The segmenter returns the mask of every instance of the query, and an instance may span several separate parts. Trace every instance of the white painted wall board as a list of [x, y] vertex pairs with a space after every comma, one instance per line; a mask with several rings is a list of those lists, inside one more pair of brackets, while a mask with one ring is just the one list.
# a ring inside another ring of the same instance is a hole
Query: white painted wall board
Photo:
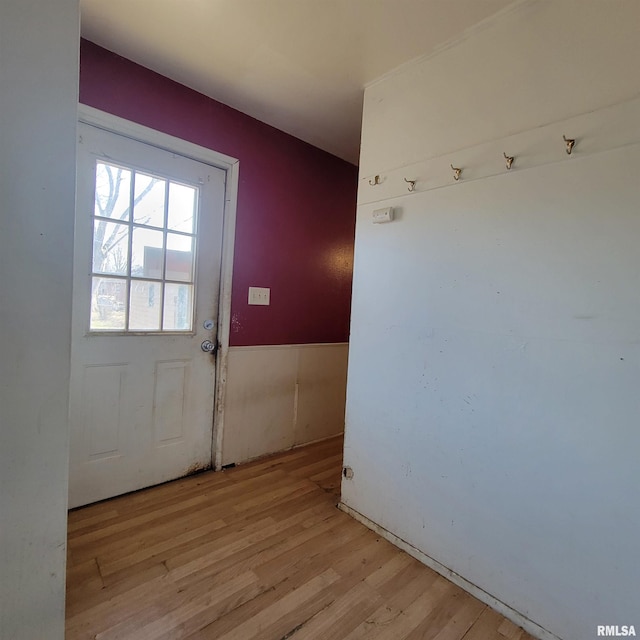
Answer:
[[0, 406], [1, 410], [0, 447], [0, 637], [7, 640], [62, 639], [64, 635], [64, 602], [68, 460], [67, 401], [68, 397], [75, 172], [75, 142], [78, 75], [79, 13], [77, 0], [4, 0], [0, 7], [0, 269]]
[[367, 88], [364, 106], [360, 159], [361, 176], [374, 175], [430, 157], [434, 157], [620, 102], [638, 95], [637, 76], [637, 34], [640, 21], [640, 4], [635, 0], [614, 0], [608, 3], [597, 0], [532, 0], [485, 23], [484, 29], [469, 32], [469, 37], [417, 64], [403, 66], [398, 71]]
[[342, 433], [344, 428], [348, 350], [347, 344], [320, 346], [301, 346], [299, 351], [298, 374], [298, 396], [294, 445], [308, 443]]
[[225, 408], [225, 429], [223, 439], [223, 464], [237, 463], [269, 453], [289, 448], [293, 442], [294, 424], [294, 398], [298, 355], [296, 349], [232, 348], [229, 351]]
[[[357, 222], [344, 462], [354, 468], [354, 479], [342, 482], [344, 503], [563, 640], [595, 638], [597, 624], [639, 624], [637, 577], [640, 571], [640, 517], [636, 504], [639, 399], [636, 388], [640, 366], [640, 258], [636, 247], [640, 233], [637, 131], [640, 83], [631, 68], [640, 57], [640, 45], [636, 36], [640, 6], [635, 2], [529, 2], [453, 47], [377, 83], [366, 91], [361, 177], [458, 153], [485, 161], [476, 144], [498, 151], [500, 141], [518, 133], [537, 150], [552, 122], [584, 127], [574, 155], [412, 194], [360, 188]], [[379, 197], [397, 213], [394, 223], [373, 226], [370, 213], [381, 206]], [[599, 138], [602, 126], [615, 131], [615, 141]], [[612, 128], [608, 119], [614, 111], [618, 120]]]
[[[342, 485], [344, 502], [563, 639], [589, 637], [603, 620], [632, 620], [636, 616], [640, 518], [636, 505], [639, 397], [636, 388], [640, 359], [640, 303], [636, 294], [640, 269], [636, 240], [640, 235], [640, 217], [630, 203], [640, 202], [640, 186], [624, 177], [624, 167], [640, 167], [640, 145], [573, 162], [421, 194], [405, 204], [402, 221], [380, 233], [359, 211], [344, 463], [354, 468], [355, 479]], [[364, 275], [374, 263], [387, 265], [384, 278], [374, 283]]]
[[344, 426], [347, 344], [335, 344], [262, 346], [252, 347], [230, 347], [229, 354], [225, 410], [225, 427], [223, 441], [222, 464], [240, 463], [258, 457], [342, 433]]

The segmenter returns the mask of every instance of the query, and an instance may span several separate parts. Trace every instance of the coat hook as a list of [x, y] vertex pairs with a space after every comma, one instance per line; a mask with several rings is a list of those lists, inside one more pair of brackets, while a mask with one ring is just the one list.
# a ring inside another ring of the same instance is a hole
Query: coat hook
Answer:
[[368, 181], [371, 186], [375, 186], [380, 184], [381, 183], [379, 175], [376, 175], [373, 180], [374, 181], [370, 180]]
[[414, 180], [409, 180], [405, 178], [403, 180], [409, 184], [408, 190], [409, 192], [413, 192], [415, 191], [415, 187], [416, 181]]
[[575, 139], [568, 139], [563, 133], [563, 138], [566, 144], [566, 153], [571, 156], [574, 145], [576, 141]]
[[462, 168], [458, 168], [454, 167], [451, 163], [451, 168], [454, 172], [454, 180], [458, 181], [460, 178], [462, 172]]
[[505, 152], [503, 152], [503, 155], [506, 161], [506, 167], [509, 171], [512, 167], [513, 162], [515, 157], [511, 156], [507, 156]]

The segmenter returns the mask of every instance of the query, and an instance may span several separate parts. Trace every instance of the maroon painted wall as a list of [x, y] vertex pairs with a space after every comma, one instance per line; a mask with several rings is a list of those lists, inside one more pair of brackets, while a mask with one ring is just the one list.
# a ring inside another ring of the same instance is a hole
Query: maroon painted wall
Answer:
[[[80, 102], [143, 125], [237, 158], [240, 166], [232, 298], [231, 346], [341, 342], [348, 341], [357, 181], [357, 167], [83, 39], [81, 44]], [[248, 306], [248, 286], [271, 287], [270, 307]]]

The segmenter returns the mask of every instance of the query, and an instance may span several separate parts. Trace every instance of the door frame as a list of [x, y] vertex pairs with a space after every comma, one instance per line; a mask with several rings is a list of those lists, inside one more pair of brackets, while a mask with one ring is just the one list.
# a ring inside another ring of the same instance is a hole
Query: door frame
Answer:
[[212, 466], [216, 471], [221, 469], [227, 373], [230, 333], [232, 281], [239, 173], [240, 164], [238, 159], [130, 121], [86, 105], [79, 104], [78, 121], [127, 138], [173, 153], [180, 155], [225, 171], [225, 186], [223, 220], [222, 255], [219, 299], [217, 340], [219, 345], [215, 366], [215, 394], [212, 431]]

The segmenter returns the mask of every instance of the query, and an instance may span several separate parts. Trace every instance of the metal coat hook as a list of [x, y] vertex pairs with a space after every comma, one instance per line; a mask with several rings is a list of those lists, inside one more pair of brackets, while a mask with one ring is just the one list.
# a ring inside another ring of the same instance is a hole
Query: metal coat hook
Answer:
[[379, 175], [375, 175], [373, 181], [369, 179], [369, 185], [374, 186], [381, 184], [380, 177]]
[[505, 152], [503, 152], [503, 155], [506, 161], [506, 166], [507, 170], [511, 169], [513, 164], [514, 158], [513, 156], [507, 156]]
[[404, 181], [409, 184], [408, 191], [410, 192], [414, 192], [415, 190], [415, 188], [416, 180], [409, 180], [405, 178], [404, 177]]
[[563, 133], [563, 138], [566, 144], [566, 153], [571, 156], [574, 145], [576, 141], [575, 139], [568, 139]]
[[451, 163], [451, 168], [454, 172], [454, 180], [458, 181], [460, 178], [462, 172], [462, 168], [458, 168], [454, 167]]

